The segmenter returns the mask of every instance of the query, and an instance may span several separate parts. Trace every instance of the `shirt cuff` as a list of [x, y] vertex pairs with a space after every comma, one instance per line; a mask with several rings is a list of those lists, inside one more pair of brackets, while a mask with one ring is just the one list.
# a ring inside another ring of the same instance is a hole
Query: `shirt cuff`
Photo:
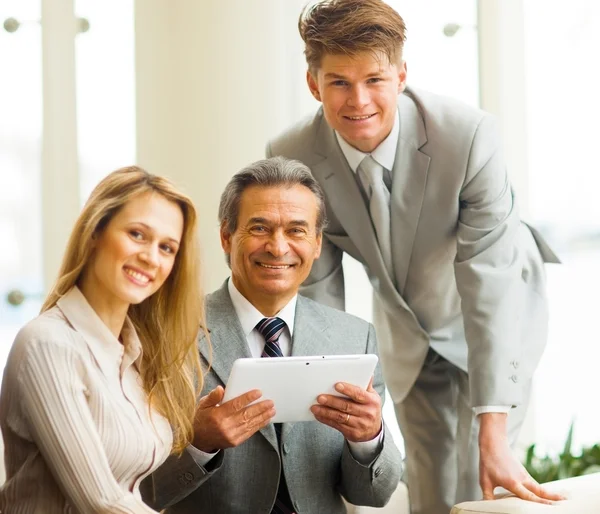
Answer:
[[382, 428], [377, 436], [371, 440], [362, 442], [357, 442], [347, 441], [351, 454], [356, 461], [365, 466], [370, 464], [377, 456], [380, 453], [383, 442], [384, 432], [383, 423]]
[[507, 413], [511, 410], [511, 406], [480, 406], [478, 407], [473, 407], [474, 412], [477, 416], [481, 414], [488, 413]]
[[198, 449], [191, 444], [187, 446], [187, 450], [197, 465], [201, 467], [206, 467], [207, 464], [218, 454], [220, 450], [216, 452], [212, 453], [208, 453]]

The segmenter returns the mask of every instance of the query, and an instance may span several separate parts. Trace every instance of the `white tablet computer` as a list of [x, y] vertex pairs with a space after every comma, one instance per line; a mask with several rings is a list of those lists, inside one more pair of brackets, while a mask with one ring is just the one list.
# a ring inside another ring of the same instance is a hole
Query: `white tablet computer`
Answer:
[[378, 358], [374, 353], [354, 355], [303, 356], [271, 358], [240, 358], [235, 361], [226, 387], [223, 402], [227, 401], [251, 390], [260, 389], [263, 396], [258, 401], [269, 399], [274, 401], [276, 412], [272, 422], [287, 422], [310, 421], [315, 419], [309, 407], [317, 403], [317, 396], [321, 394], [331, 394], [343, 396], [333, 388], [337, 382], [346, 382], [366, 389], [373, 374]]

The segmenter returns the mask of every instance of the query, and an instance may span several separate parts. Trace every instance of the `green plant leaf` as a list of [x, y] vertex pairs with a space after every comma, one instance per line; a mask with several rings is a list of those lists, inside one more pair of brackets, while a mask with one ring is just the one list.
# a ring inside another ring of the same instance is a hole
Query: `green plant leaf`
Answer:
[[592, 446], [583, 448], [580, 455], [573, 455], [571, 452], [574, 428], [574, 422], [572, 422], [569, 429], [562, 453], [555, 457], [547, 456], [539, 457], [535, 455], [535, 444], [531, 445], [527, 448], [524, 461], [524, 465], [526, 469], [533, 478], [540, 483], [594, 473], [600, 472], [600, 443]]

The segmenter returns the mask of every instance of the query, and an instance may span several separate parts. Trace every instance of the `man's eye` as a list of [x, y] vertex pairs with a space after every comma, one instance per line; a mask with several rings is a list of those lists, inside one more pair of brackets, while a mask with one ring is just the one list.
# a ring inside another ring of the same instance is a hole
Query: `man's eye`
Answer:
[[340, 80], [336, 80], [338, 81], [334, 81], [331, 83], [335, 86], [346, 86], [347, 84], [347, 82]]
[[374, 77], [370, 79], [367, 81], [370, 83], [377, 83], [382, 81], [382, 79], [378, 77]]
[[266, 231], [266, 227], [262, 226], [255, 226], [250, 229], [254, 232], [264, 232]]

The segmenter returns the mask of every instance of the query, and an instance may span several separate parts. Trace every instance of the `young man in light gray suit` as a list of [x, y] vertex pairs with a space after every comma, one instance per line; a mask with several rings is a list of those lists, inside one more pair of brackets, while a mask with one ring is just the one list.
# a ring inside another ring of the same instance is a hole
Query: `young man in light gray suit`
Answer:
[[325, 0], [306, 8], [299, 25], [308, 65], [307, 80], [312, 95], [323, 104], [317, 113], [297, 123], [267, 145], [267, 155], [281, 155], [305, 162], [325, 191], [330, 222], [324, 234], [322, 251], [301, 291], [312, 298], [344, 310], [343, 253], [347, 253], [364, 264], [375, 292], [375, 318], [385, 379], [394, 403], [407, 450], [406, 475], [413, 514], [443, 514], [459, 501], [493, 497], [494, 486], [502, 486], [523, 498], [546, 503], [559, 498], [545, 491], [527, 473], [511, 449], [523, 420], [532, 376], [546, 342], [547, 310], [543, 263], [557, 259], [538, 234], [521, 221], [506, 172], [494, 119], [484, 112], [437, 95], [405, 88], [407, 68], [401, 56], [406, 29], [400, 15], [381, 0]]
[[235, 359], [242, 357], [377, 353], [377, 345], [373, 326], [359, 319], [298, 295], [299, 286], [308, 276], [313, 262], [320, 254], [323, 230], [326, 220], [323, 193], [305, 165], [279, 157], [257, 162], [235, 175], [222, 194], [219, 212], [221, 242], [231, 269], [231, 278], [218, 290], [206, 298], [207, 322], [212, 348], [200, 341], [201, 354], [210, 367], [205, 377], [204, 390], [206, 395], [200, 400], [195, 423], [195, 440], [180, 459], [173, 457], [144, 485], [145, 499], [157, 510], [167, 507], [169, 513], [193, 514], [346, 513], [343, 498], [355, 505], [384, 506], [398, 485], [402, 466], [400, 454], [382, 421], [381, 409], [384, 386], [379, 365], [366, 391], [351, 384], [337, 384], [336, 388], [348, 398], [320, 394], [311, 410], [317, 420], [309, 422], [275, 424], [269, 423], [275, 412], [271, 400], [248, 405], [261, 396], [254, 390], [222, 404], [224, 390]]

